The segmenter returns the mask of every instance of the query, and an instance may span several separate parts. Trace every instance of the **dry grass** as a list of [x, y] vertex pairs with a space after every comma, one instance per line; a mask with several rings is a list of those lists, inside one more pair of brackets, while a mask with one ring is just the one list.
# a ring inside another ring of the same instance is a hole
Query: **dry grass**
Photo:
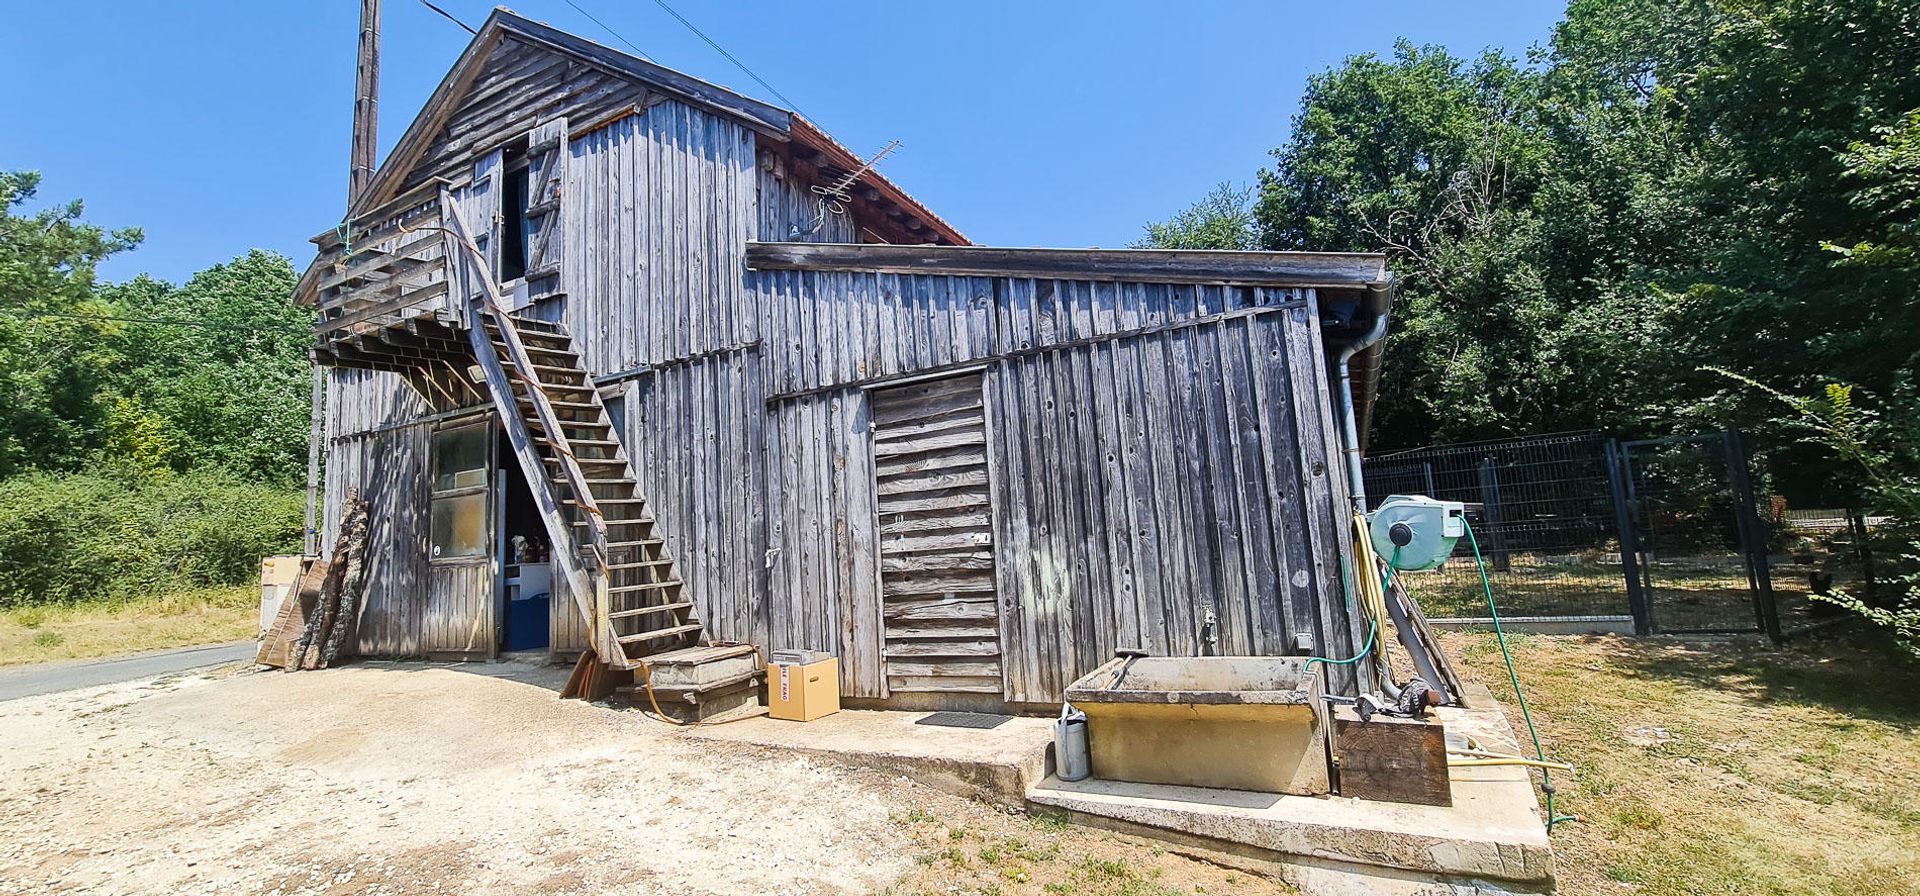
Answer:
[[887, 896], [1191, 896], [1202, 894], [1290, 894], [1298, 892], [1277, 880], [1210, 864], [1147, 842], [1027, 816], [1000, 815], [983, 824], [977, 816], [971, 825], [955, 825], [920, 809], [893, 818], [909, 831], [921, 849], [914, 872], [887, 891]]
[[[1920, 667], [1882, 653], [1827, 640], [1774, 649], [1758, 638], [1520, 637], [1510, 641], [1549, 754], [1574, 762], [1581, 769], [1572, 781], [1560, 781], [1560, 810], [1585, 817], [1554, 831], [1562, 894], [1920, 894]], [[1496, 645], [1489, 634], [1443, 635], [1468, 672], [1491, 687], [1520, 724]]]
[[16, 609], [0, 613], [0, 666], [115, 655], [150, 650], [234, 641], [255, 636], [258, 621], [259, 589], [255, 585], [200, 590], [111, 603], [85, 603]]

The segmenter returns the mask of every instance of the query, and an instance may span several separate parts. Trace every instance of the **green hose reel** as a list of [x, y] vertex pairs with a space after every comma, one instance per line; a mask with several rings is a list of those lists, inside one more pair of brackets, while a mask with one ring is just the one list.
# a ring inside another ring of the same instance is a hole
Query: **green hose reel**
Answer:
[[1460, 502], [1438, 500], [1426, 496], [1394, 495], [1385, 499], [1368, 517], [1370, 535], [1375, 552], [1382, 557], [1392, 557], [1394, 568], [1403, 571], [1417, 571], [1437, 568], [1450, 556], [1458, 539], [1465, 534], [1465, 505]]

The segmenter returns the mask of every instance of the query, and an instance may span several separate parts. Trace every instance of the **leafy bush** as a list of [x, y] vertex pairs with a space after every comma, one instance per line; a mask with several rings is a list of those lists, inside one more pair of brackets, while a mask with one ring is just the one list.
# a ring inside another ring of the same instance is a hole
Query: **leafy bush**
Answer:
[[217, 472], [142, 474], [117, 473], [31, 474], [0, 481], [0, 607], [96, 599], [117, 599], [183, 588], [248, 582], [256, 575], [260, 557], [297, 549], [303, 522], [303, 501], [298, 491], [255, 483]]
[[1905, 389], [1882, 412], [1860, 404], [1854, 385], [1829, 383], [1819, 396], [1807, 398], [1788, 395], [1744, 376], [1718, 371], [1769, 394], [1791, 408], [1794, 414], [1783, 422], [1800, 431], [1807, 441], [1823, 446], [1848, 463], [1857, 477], [1856, 487], [1870, 499], [1874, 512], [1888, 516], [1888, 523], [1881, 527], [1874, 547], [1876, 558], [1891, 559], [1891, 576], [1879, 593], [1870, 595], [1843, 588], [1816, 598], [1845, 608], [1887, 632], [1905, 653], [1920, 659], [1920, 395]]

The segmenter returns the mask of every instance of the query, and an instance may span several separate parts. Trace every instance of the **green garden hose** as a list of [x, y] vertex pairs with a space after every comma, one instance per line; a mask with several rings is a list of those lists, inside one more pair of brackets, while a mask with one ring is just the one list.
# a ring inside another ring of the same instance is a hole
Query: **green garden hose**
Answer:
[[[1369, 630], [1362, 648], [1353, 656], [1343, 659], [1336, 659], [1318, 656], [1308, 657], [1302, 665], [1302, 673], [1311, 668], [1316, 664], [1342, 666], [1354, 664], [1369, 656], [1373, 649], [1378, 632], [1377, 620], [1368, 612]], [[1383, 580], [1383, 588], [1390, 585], [1399, 554], [1397, 545], [1387, 567], [1387, 572]], [[1349, 607], [1353, 604], [1351, 582], [1348, 581], [1347, 596]]]
[[[1530, 708], [1521, 688], [1496, 607], [1486, 566], [1471, 525], [1462, 519], [1476, 559], [1496, 637], [1524, 720], [1536, 752], [1537, 762], [1548, 763], [1530, 712]], [[1555, 809], [1555, 788], [1551, 781], [1550, 771], [1542, 765], [1543, 788], [1547, 818], [1546, 825], [1549, 835], [1556, 824], [1568, 821], [1579, 821], [1578, 816], [1557, 816]]]

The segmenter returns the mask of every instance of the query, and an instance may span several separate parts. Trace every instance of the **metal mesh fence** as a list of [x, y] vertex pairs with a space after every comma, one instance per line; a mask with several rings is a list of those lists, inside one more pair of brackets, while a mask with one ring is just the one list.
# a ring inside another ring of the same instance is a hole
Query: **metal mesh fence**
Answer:
[[1847, 609], [1819, 597], [1841, 593], [1857, 596], [1870, 604], [1881, 605], [1889, 595], [1882, 590], [1896, 587], [1888, 581], [1892, 572], [1885, 558], [1875, 558], [1874, 544], [1891, 524], [1891, 519], [1850, 508], [1780, 510], [1770, 508], [1772, 589], [1776, 599], [1782, 633], [1791, 636], [1855, 618]]
[[1729, 432], [1628, 442], [1622, 446], [1630, 509], [1638, 550], [1636, 568], [1651, 630], [1663, 632], [1729, 632], [1770, 630], [1771, 598], [1765, 552], [1765, 536], [1748, 478], [1745, 451], [1737, 434]]
[[[1481, 504], [1484, 512], [1474, 526], [1493, 586], [1497, 606], [1502, 617], [1608, 617], [1629, 625], [1632, 617], [1622, 571], [1613, 481], [1610, 474], [1609, 440], [1598, 432], [1579, 432], [1518, 439], [1430, 447], [1370, 457], [1363, 468], [1370, 505], [1394, 494], [1424, 494], [1439, 499]], [[1469, 541], [1462, 538], [1449, 561], [1437, 570], [1404, 574], [1404, 580], [1430, 618], [1486, 618], [1485, 598]]]

